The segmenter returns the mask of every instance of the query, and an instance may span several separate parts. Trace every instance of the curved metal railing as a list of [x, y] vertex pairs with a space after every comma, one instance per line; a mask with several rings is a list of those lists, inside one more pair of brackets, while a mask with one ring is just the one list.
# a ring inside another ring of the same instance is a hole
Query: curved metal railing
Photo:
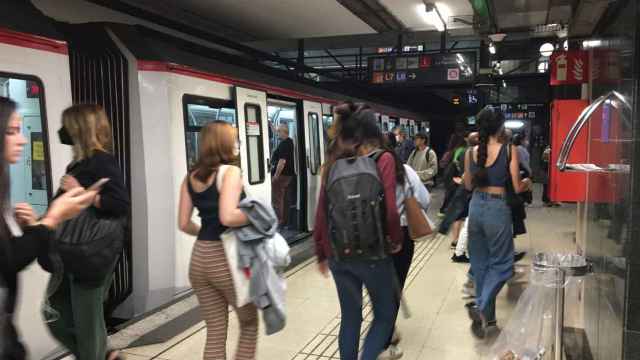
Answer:
[[622, 103], [626, 109], [630, 110], [632, 109], [631, 105], [625, 96], [616, 91], [610, 91], [610, 92], [596, 99], [594, 102], [584, 109], [573, 125], [566, 137], [561, 148], [559, 156], [556, 165], [560, 171], [566, 170], [569, 154], [576, 140], [578, 135], [595, 111], [608, 100], [614, 98]]

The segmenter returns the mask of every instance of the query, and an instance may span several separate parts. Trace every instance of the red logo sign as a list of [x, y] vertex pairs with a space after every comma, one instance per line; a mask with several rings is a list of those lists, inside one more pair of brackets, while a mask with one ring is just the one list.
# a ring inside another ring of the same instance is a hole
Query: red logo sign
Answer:
[[575, 85], [584, 83], [589, 81], [589, 61], [588, 53], [584, 51], [563, 51], [561, 52], [554, 52], [550, 59], [550, 68], [551, 76], [550, 85]]

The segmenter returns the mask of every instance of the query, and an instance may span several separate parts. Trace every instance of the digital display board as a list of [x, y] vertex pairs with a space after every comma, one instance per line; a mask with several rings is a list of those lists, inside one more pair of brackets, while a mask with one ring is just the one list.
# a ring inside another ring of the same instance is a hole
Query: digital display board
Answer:
[[476, 52], [462, 52], [460, 53], [449, 53], [401, 55], [392, 55], [369, 58], [368, 66], [370, 82], [374, 84], [425, 84], [429, 85], [438, 84], [452, 84], [473, 82], [476, 71]]

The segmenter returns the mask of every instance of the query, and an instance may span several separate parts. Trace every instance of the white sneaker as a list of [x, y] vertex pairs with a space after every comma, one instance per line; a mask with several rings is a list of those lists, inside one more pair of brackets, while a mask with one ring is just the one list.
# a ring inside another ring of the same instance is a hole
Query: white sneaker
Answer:
[[390, 345], [387, 349], [382, 352], [378, 357], [378, 360], [394, 360], [399, 359], [403, 356], [403, 352], [401, 348], [399, 346], [395, 345]]

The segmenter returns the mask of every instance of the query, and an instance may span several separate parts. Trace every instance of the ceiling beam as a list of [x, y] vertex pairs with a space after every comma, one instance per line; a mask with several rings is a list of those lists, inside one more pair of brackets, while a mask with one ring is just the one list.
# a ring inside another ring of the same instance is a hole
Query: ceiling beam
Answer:
[[379, 33], [394, 31], [404, 31], [407, 27], [383, 5], [377, 0], [335, 0], [372, 28]]
[[[218, 19], [212, 20], [178, 6], [175, 1], [161, 0], [124, 0], [120, 1], [108, 0], [86, 0], [92, 3], [119, 11], [131, 13], [135, 7], [140, 10], [136, 16], [152, 22], [156, 19], [151, 18], [150, 14], [170, 20], [173, 22], [182, 24], [231, 39], [238, 41], [250, 41], [259, 40], [260, 38], [254, 35], [221, 23]], [[122, 10], [128, 9], [127, 12]], [[181, 31], [177, 27], [176, 30]]]

